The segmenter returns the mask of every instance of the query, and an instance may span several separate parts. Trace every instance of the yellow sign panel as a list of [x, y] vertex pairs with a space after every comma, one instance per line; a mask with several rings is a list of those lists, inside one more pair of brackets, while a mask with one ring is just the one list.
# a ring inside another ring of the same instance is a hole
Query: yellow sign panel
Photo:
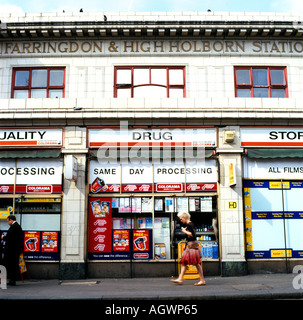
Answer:
[[252, 226], [251, 204], [251, 197], [250, 188], [244, 188], [244, 196], [245, 216], [245, 226], [246, 246], [246, 250], [249, 251], [253, 251]]
[[288, 258], [291, 258], [292, 256], [292, 250], [288, 249], [287, 250], [283, 249], [278, 249], [276, 250], [272, 250], [270, 251], [272, 259], [273, 258], [285, 258], [286, 254]]
[[61, 203], [61, 198], [25, 198], [21, 199], [21, 202], [23, 203], [27, 202], [26, 203], [30, 202], [47, 203]]
[[238, 205], [238, 202], [236, 201], [228, 201], [228, 209], [237, 209]]
[[234, 163], [230, 162], [232, 163], [229, 163], [228, 167], [229, 173], [229, 185], [231, 186], [236, 185], [236, 178], [235, 171], [235, 167]]
[[290, 183], [288, 182], [283, 182], [283, 185], [282, 182], [278, 182], [274, 181], [273, 182], [269, 182], [269, 189], [290, 189]]
[[13, 212], [13, 208], [14, 207], [10, 206], [5, 210], [0, 210], [0, 219], [5, 219]]

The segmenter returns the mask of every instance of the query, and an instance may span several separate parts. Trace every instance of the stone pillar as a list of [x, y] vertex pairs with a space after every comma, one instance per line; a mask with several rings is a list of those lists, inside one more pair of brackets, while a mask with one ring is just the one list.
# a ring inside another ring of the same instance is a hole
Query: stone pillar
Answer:
[[[86, 128], [81, 128], [72, 126], [65, 128], [65, 148], [61, 151], [64, 155], [64, 182], [63, 186], [64, 190], [62, 208], [62, 218], [61, 223], [62, 227], [61, 236], [61, 253], [60, 270], [59, 279], [78, 279], [85, 278], [86, 274], [86, 265], [85, 261], [86, 245], [85, 235], [86, 233], [86, 190], [85, 177], [86, 155], [87, 151], [86, 146]], [[65, 179], [66, 155], [72, 155], [77, 159], [78, 169], [77, 180], [75, 181]]]
[[[219, 155], [220, 172], [219, 195], [219, 221], [221, 241], [221, 252], [222, 276], [237, 276], [247, 274], [247, 266], [245, 258], [245, 240], [243, 214], [242, 179], [242, 162], [241, 155], [243, 150], [240, 146], [240, 141], [239, 137], [240, 133], [239, 127], [231, 126], [219, 129], [219, 148], [216, 150]], [[230, 185], [230, 165], [234, 165], [235, 181], [235, 185]], [[226, 133], [228, 131], [234, 132], [234, 141], [225, 142], [227, 138]]]

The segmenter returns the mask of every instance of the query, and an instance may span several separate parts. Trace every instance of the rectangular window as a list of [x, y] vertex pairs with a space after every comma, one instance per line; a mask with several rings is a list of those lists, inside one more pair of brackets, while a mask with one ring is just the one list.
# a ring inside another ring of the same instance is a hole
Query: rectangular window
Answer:
[[235, 67], [235, 96], [247, 98], [247, 97], [266, 98], [288, 98], [288, 91], [287, 76], [286, 67]]
[[65, 98], [65, 67], [48, 67], [46, 68], [14, 68], [13, 71], [11, 98]]
[[162, 98], [175, 97], [186, 97], [185, 84], [185, 67], [166, 67], [158, 66], [150, 67], [115, 67], [114, 84], [114, 98], [125, 97], [131, 98], [136, 97], [158, 97]]

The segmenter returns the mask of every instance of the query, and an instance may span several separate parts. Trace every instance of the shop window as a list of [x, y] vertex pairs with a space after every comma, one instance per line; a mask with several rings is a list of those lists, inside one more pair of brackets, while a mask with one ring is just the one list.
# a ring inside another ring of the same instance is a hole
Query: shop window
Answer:
[[115, 67], [114, 92], [114, 97], [125, 97], [129, 98], [138, 97], [158, 97], [162, 98], [173, 97], [186, 97], [185, 86], [185, 67], [156, 67]]
[[30, 260], [60, 260], [60, 241], [61, 209], [61, 198], [25, 198], [21, 197], [16, 199], [15, 204], [15, 211], [16, 217], [22, 227], [24, 235], [24, 258]]
[[[174, 250], [173, 255], [176, 259], [178, 255], [178, 246], [179, 242], [188, 239], [181, 230], [183, 226], [177, 216], [178, 213], [184, 211], [189, 212], [191, 216], [191, 220], [194, 224], [196, 228], [196, 239], [200, 241], [202, 249], [202, 259], [218, 259], [218, 239], [217, 216], [217, 196], [190, 196], [186, 197], [166, 197], [163, 199], [164, 207], [164, 211], [173, 213], [174, 224], [175, 228], [173, 236]], [[162, 214], [159, 211], [158, 214]]]
[[288, 98], [288, 92], [287, 73], [285, 67], [235, 67], [235, 96], [245, 98], [249, 97], [262, 98]]
[[[283, 259], [288, 258], [303, 259], [303, 238], [302, 231], [303, 223], [302, 212], [303, 180], [269, 180], [244, 180], [245, 221], [246, 241], [246, 255], [248, 259]], [[275, 168], [279, 173], [279, 163]]]
[[0, 199], [0, 235], [7, 232], [9, 227], [6, 218], [9, 214], [14, 214], [18, 223], [21, 225], [23, 232], [23, 249], [25, 260], [39, 260], [52, 261], [60, 259], [61, 214], [62, 210], [61, 205], [61, 198], [27, 198], [21, 197], [16, 199], [10, 198], [4, 198]]
[[196, 227], [196, 234], [197, 240], [201, 241], [202, 253], [202, 259], [218, 259], [217, 202], [217, 195], [210, 195], [206, 196], [188, 196], [184, 197], [168, 196], [159, 196], [109, 197], [89, 197], [89, 237], [88, 245], [89, 259], [94, 260], [121, 259], [146, 260], [154, 259], [159, 260], [178, 259], [178, 246], [179, 242], [187, 238], [181, 230], [182, 225], [177, 217], [177, 213], [181, 211], [188, 211], [191, 215], [191, 219]]
[[13, 69], [12, 89], [11, 98], [64, 98], [65, 94], [65, 68], [49, 68], [17, 68]]

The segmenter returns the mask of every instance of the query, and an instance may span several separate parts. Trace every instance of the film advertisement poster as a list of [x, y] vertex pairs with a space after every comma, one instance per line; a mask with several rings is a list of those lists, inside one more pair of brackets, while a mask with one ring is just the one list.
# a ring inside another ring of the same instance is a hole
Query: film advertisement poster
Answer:
[[29, 260], [40, 260], [55, 261], [59, 260], [60, 256], [60, 231], [24, 231], [24, 259]]
[[113, 230], [113, 251], [129, 251], [129, 239], [130, 235], [129, 230]]
[[112, 242], [111, 240], [112, 236], [112, 217], [111, 198], [91, 198], [89, 201], [89, 230], [88, 249], [89, 253], [93, 253], [97, 254], [100, 253], [111, 252]]
[[24, 251], [27, 252], [39, 252], [40, 250], [40, 232], [36, 231], [31, 231], [33, 232], [27, 231], [25, 231], [24, 234]]
[[133, 253], [133, 259], [151, 259], [152, 257], [152, 247], [151, 249], [152, 239], [151, 235], [152, 231], [150, 230], [143, 230], [139, 229], [141, 230], [133, 230], [133, 247], [132, 245]]
[[42, 243], [41, 252], [58, 252], [58, 232], [42, 232]]

